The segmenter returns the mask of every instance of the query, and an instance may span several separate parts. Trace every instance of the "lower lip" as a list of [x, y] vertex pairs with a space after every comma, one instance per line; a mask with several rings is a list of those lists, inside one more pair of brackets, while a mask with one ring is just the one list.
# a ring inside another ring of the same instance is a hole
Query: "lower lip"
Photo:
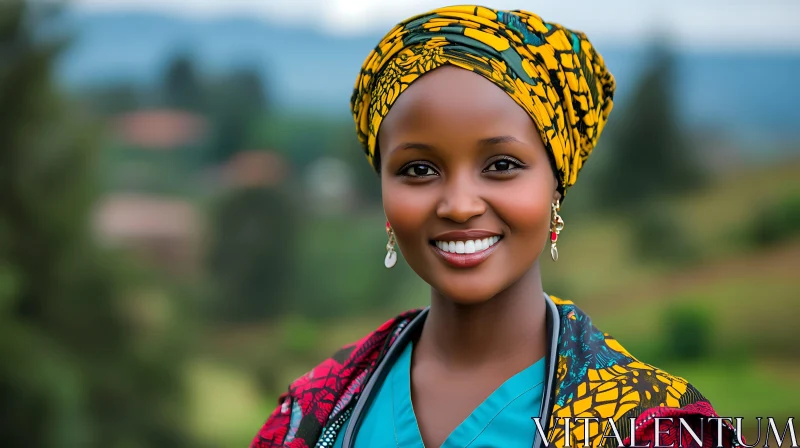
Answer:
[[434, 245], [431, 245], [432, 249], [443, 259], [454, 267], [463, 268], [470, 268], [478, 265], [488, 258], [502, 240], [501, 240], [496, 243], [488, 248], [488, 249], [473, 253], [465, 253], [461, 254], [457, 253], [446, 252]]

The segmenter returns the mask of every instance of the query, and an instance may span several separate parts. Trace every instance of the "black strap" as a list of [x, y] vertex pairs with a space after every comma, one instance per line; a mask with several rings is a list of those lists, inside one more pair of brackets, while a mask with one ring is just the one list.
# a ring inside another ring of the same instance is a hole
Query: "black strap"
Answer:
[[[548, 422], [555, 398], [555, 390], [554, 383], [556, 375], [558, 360], [558, 340], [560, 332], [560, 316], [556, 305], [549, 296], [545, 293], [545, 300], [547, 308], [546, 317], [546, 323], [549, 337], [548, 344], [549, 351], [545, 353], [545, 360], [547, 367], [546, 383], [539, 415], [539, 420], [542, 428], [546, 433], [548, 430]], [[532, 447], [537, 448], [549, 446], [549, 443], [540, 436], [538, 429], [535, 429], [534, 441]]]

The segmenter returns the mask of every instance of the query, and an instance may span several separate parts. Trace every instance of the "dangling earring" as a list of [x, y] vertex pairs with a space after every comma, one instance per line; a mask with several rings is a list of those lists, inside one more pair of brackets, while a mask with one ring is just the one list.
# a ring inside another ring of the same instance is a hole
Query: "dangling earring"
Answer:
[[551, 241], [551, 257], [555, 263], [558, 259], [558, 250], [556, 244], [560, 232], [564, 227], [564, 222], [559, 214], [560, 206], [560, 201], [556, 199], [556, 202], [551, 205], [552, 210], [551, 233], [550, 237]]
[[391, 268], [395, 266], [397, 259], [397, 254], [394, 248], [395, 244], [395, 235], [393, 230], [388, 220], [386, 223], [386, 231], [388, 235], [388, 242], [386, 246], [387, 252], [385, 259], [385, 268]]

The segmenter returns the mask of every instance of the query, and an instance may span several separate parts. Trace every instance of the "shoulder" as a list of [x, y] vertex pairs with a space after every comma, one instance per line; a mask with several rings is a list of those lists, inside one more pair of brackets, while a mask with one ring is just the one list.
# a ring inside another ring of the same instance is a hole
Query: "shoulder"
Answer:
[[264, 447], [281, 446], [288, 440], [304, 441], [307, 446], [313, 446], [330, 417], [340, 413], [360, 391], [368, 374], [402, 329], [423, 310], [418, 309], [405, 312], [387, 321], [376, 329], [354, 343], [344, 346], [327, 359], [294, 381], [278, 399], [278, 406], [268, 418], [252, 442], [251, 447]]
[[[302, 397], [307, 391], [325, 388], [335, 395], [342, 395], [354, 386], [360, 386], [361, 382], [368, 372], [377, 362], [399, 333], [409, 322], [421, 312], [418, 308], [403, 313], [388, 320], [374, 330], [355, 342], [344, 346], [339, 349], [329, 358], [325, 360], [291, 383], [286, 394], [282, 398], [287, 396]], [[338, 385], [330, 390], [331, 383]]]
[[565, 369], [562, 373], [567, 384], [586, 382], [591, 386], [598, 386], [602, 382], [620, 382], [630, 387], [639, 400], [646, 402], [654, 397], [659, 397], [664, 405], [675, 406], [681, 404], [680, 396], [686, 401], [695, 401], [704, 399], [684, 378], [669, 373], [661, 369], [638, 359], [626, 349], [611, 335], [602, 331], [595, 326], [589, 316], [574, 303], [570, 301], [552, 297], [559, 311], [560, 323], [558, 349], [560, 361]]
[[[553, 418], [581, 418], [591, 412], [593, 417], [619, 422], [619, 432], [630, 434], [637, 430], [652, 434], [654, 419], [683, 418], [689, 423], [718, 417], [711, 403], [687, 380], [638, 359], [609, 334], [601, 331], [593, 324], [590, 317], [571, 301], [551, 297], [559, 312], [560, 321], [558, 349], [557, 383]], [[603, 431], [611, 430], [607, 426]]]
[[558, 309], [560, 317], [559, 352], [559, 373], [562, 390], [569, 391], [576, 389], [582, 384], [586, 384], [587, 391], [599, 389], [615, 391], [602, 397], [623, 401], [627, 399], [646, 407], [651, 404], [655, 406], [680, 407], [697, 401], [707, 401], [687, 380], [638, 359], [626, 349], [613, 336], [598, 329], [587, 314], [571, 301], [552, 297]]
[[332, 356], [313, 368], [307, 373], [296, 380], [290, 385], [290, 391], [302, 388], [306, 383], [322, 376], [329, 376], [333, 374], [343, 374], [352, 371], [357, 372], [367, 369], [376, 362], [385, 349], [393, 342], [399, 332], [415, 317], [422, 311], [418, 309], [414, 309], [403, 313], [388, 320], [374, 330], [355, 342], [344, 346], [337, 350]]

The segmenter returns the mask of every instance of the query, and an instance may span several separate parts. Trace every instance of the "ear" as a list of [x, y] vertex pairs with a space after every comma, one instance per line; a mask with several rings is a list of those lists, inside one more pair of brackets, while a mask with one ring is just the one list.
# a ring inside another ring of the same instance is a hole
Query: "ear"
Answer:
[[557, 201], [559, 201], [560, 202], [562, 198], [562, 194], [557, 189], [555, 190], [554, 190], [552, 202], [554, 203]]

